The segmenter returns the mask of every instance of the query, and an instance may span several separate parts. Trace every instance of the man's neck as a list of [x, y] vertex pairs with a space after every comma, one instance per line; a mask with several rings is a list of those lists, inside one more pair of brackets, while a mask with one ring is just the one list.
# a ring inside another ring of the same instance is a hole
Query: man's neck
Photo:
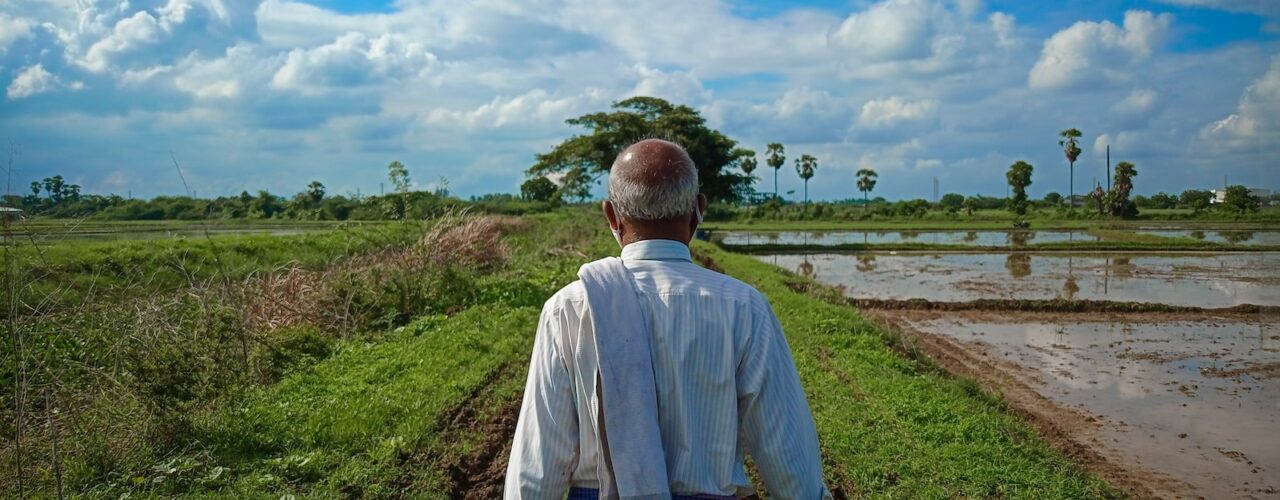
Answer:
[[691, 230], [687, 227], [674, 227], [668, 224], [660, 225], [642, 225], [633, 223], [630, 231], [625, 235], [624, 244], [630, 244], [636, 242], [647, 240], [670, 240], [679, 242], [683, 244], [688, 245], [692, 237]]

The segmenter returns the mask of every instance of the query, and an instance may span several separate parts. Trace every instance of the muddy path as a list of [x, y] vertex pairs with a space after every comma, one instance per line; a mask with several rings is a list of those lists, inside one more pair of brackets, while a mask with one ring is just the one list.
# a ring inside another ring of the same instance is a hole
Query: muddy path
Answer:
[[950, 373], [976, 381], [986, 389], [1001, 394], [1010, 409], [1034, 426], [1040, 436], [1053, 447], [1134, 498], [1166, 498], [1184, 496], [1190, 487], [1176, 478], [1135, 464], [1105, 443], [1101, 434], [1103, 424], [1099, 418], [1080, 410], [1059, 404], [1041, 395], [1035, 388], [1040, 384], [1034, 373], [1013, 363], [1001, 359], [979, 346], [916, 330], [906, 321], [891, 312], [883, 311], [866, 312], [885, 328], [901, 332], [912, 343]]

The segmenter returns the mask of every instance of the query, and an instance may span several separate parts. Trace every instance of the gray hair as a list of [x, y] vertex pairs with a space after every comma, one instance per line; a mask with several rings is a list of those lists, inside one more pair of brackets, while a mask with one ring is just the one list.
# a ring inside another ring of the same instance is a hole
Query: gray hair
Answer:
[[608, 195], [616, 213], [623, 218], [634, 220], [663, 220], [690, 214], [695, 208], [699, 184], [697, 171], [691, 161], [674, 162], [670, 175], [661, 176], [655, 181], [654, 177], [637, 175], [637, 171], [644, 168], [612, 168], [608, 184]]

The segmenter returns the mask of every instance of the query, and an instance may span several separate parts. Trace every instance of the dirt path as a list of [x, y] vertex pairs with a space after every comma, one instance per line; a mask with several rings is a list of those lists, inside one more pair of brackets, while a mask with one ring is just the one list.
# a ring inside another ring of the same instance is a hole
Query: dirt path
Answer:
[[[448, 498], [461, 499], [488, 499], [501, 497], [507, 462], [521, 404], [521, 390], [512, 391], [511, 381], [515, 377], [520, 377], [522, 366], [509, 362], [490, 373], [485, 382], [451, 410], [444, 413], [437, 422], [438, 434], [432, 445], [416, 451], [407, 457], [401, 467], [405, 474], [400, 481], [403, 491], [416, 492], [443, 490]], [[442, 475], [443, 479], [431, 480], [433, 475]]]
[[1165, 498], [1181, 496], [1189, 489], [1188, 485], [1170, 476], [1136, 465], [1102, 442], [1099, 434], [1103, 424], [1097, 417], [1059, 404], [1046, 398], [1035, 390], [1038, 380], [1030, 371], [991, 355], [979, 345], [960, 342], [946, 337], [918, 331], [892, 312], [863, 311], [875, 318], [884, 327], [899, 331], [950, 373], [975, 380], [989, 390], [999, 392], [1010, 408], [1034, 426], [1045, 441], [1117, 488], [1136, 498]]

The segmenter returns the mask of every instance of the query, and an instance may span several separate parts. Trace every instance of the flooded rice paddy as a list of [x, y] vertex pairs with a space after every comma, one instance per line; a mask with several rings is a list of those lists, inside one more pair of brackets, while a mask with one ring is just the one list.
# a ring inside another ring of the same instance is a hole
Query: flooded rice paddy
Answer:
[[[838, 245], [861, 244], [875, 245], [914, 244], [957, 245], [981, 247], [1007, 246], [1017, 247], [1040, 243], [1079, 242], [1096, 242], [1104, 240], [1098, 236], [1083, 231], [1063, 230], [982, 230], [978, 231], [720, 231], [712, 232], [712, 238], [726, 245], [753, 245], [764, 244], [787, 245]], [[1193, 240], [1215, 243], [1246, 245], [1280, 245], [1280, 231], [1268, 230], [1194, 230], [1153, 228], [1133, 230], [1133, 234]]]
[[1209, 254], [1187, 253], [1147, 254], [977, 253], [885, 253], [793, 255], [762, 255], [757, 258], [820, 281], [844, 287], [845, 293], [852, 298], [885, 299], [925, 299], [931, 301], [957, 302], [981, 299], [1081, 299], [1152, 303], [1210, 308], [1229, 307], [1242, 304], [1280, 305], [1280, 252]]
[[[923, 251], [756, 255], [758, 259], [841, 288], [849, 298], [965, 302], [983, 299], [1025, 300], [1045, 299], [1135, 302], [1216, 309], [1248, 304], [1263, 306], [1259, 314], [1218, 311], [1171, 313], [1025, 313], [997, 303], [985, 309], [957, 311], [870, 311], [920, 335], [949, 339], [963, 352], [998, 361], [996, 369], [1019, 382], [1066, 411], [1080, 411], [1089, 416], [1082, 439], [1093, 450], [1142, 477], [1151, 477], [1153, 491], [1189, 497], [1273, 497], [1280, 491], [1280, 339], [1280, 252], [1193, 253], [1021, 252], [966, 253]], [[1207, 231], [1205, 240], [1235, 243], [1274, 244], [1276, 232], [1256, 232], [1248, 241], [1224, 232]], [[817, 240], [832, 244], [871, 241], [874, 233], [827, 234]], [[975, 245], [1001, 246], [1011, 232], [987, 231], [972, 239]], [[779, 233], [779, 241], [813, 244], [813, 234]], [[1150, 230], [1154, 235], [1172, 237], [1199, 237], [1179, 230]], [[954, 243], [954, 233], [938, 233], [939, 242]], [[1060, 232], [1037, 232], [1037, 236], [1078, 237]]]
[[1280, 448], [1276, 433], [1280, 420], [1280, 321], [1273, 317], [1159, 319], [1158, 315], [1114, 315], [1081, 321], [1078, 315], [972, 314], [965, 316], [922, 315], [911, 322], [916, 329], [936, 335], [944, 335], [1033, 369], [1043, 396], [1102, 417], [1101, 437], [1129, 461], [1167, 473], [1190, 484], [1192, 494], [1211, 498], [1248, 497], [1280, 491]]
[[1209, 231], [1199, 230], [1175, 230], [1164, 229], [1160, 230], [1140, 230], [1135, 233], [1174, 238], [1185, 238], [1216, 243], [1251, 245], [1280, 245], [1280, 231], [1260, 231], [1238, 230]]
[[730, 231], [713, 234], [712, 238], [718, 238], [723, 243], [729, 245], [771, 244], [792, 245], [898, 244], [918, 243], [925, 244], [982, 246], [1023, 246], [1034, 243], [1081, 241], [1099, 241], [1098, 237], [1079, 231], [985, 231], [785, 231], [773, 232]]

